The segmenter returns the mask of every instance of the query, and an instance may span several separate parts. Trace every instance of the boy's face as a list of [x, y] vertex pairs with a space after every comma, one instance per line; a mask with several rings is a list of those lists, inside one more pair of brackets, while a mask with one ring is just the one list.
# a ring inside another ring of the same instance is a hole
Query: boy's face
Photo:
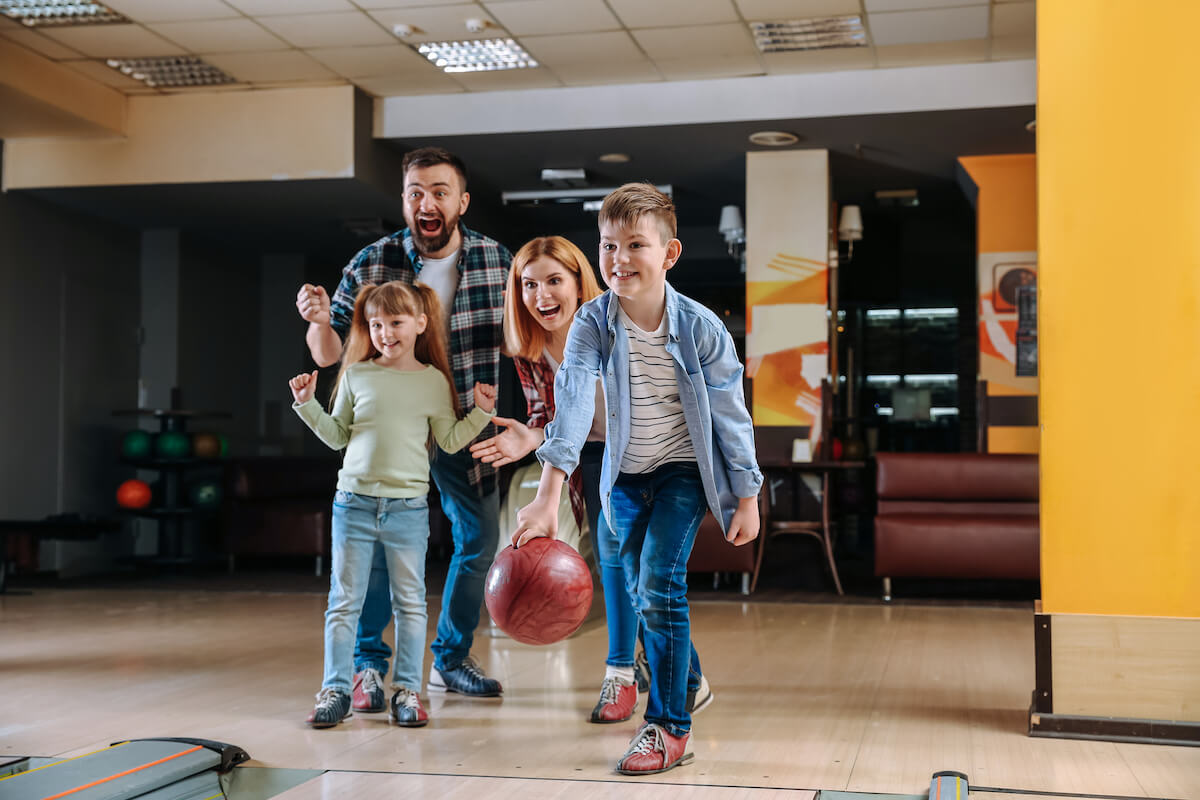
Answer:
[[661, 300], [665, 295], [666, 272], [676, 263], [683, 248], [679, 239], [663, 240], [663, 234], [654, 218], [648, 215], [641, 217], [633, 226], [625, 226], [606, 220], [600, 227], [600, 247], [599, 256], [602, 275], [609, 288], [620, 298], [637, 303]]

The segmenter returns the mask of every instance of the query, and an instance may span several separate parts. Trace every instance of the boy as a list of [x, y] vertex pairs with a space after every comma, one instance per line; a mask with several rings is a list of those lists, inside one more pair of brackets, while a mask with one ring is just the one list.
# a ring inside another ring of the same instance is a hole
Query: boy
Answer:
[[658, 774], [693, 759], [687, 751], [691, 720], [686, 708], [689, 672], [702, 674], [691, 640], [686, 591], [686, 566], [702, 517], [710, 508], [732, 544], [740, 547], [758, 535], [757, 498], [763, 479], [755, 458], [752, 423], [744, 401], [741, 366], [728, 331], [713, 312], [674, 291], [666, 282], [666, 273], [682, 255], [672, 201], [650, 184], [626, 184], [606, 197], [599, 215], [601, 271], [610, 291], [580, 307], [554, 384], [558, 411], [537, 454], [544, 468], [536, 499], [520, 511], [513, 543], [518, 547], [536, 536], [555, 537], [559, 496], [565, 477], [574, 471], [593, 418], [595, 381], [602, 378], [608, 422], [600, 492], [605, 517], [617, 535], [628, 588], [642, 622], [651, 678], [645, 721], [616, 767], [621, 774]]

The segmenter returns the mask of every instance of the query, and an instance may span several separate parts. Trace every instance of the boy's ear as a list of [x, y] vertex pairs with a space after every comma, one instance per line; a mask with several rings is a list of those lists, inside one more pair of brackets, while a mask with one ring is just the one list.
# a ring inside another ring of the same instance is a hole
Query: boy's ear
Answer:
[[668, 270], [673, 267], [682, 254], [682, 244], [679, 239], [673, 238], [666, 243], [666, 259], [663, 267]]

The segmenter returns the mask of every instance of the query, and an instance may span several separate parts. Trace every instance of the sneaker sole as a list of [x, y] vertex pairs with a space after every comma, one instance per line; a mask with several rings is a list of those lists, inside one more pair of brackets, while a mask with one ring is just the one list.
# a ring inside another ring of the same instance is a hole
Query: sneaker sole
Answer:
[[374, 714], [383, 713], [387, 711], [386, 705], [377, 708], [369, 707], [353, 707], [353, 713]]
[[305, 722], [309, 727], [315, 729], [326, 729], [336, 727], [337, 725], [353, 716], [353, 712], [349, 712], [346, 716], [339, 720], [327, 723], [309, 722]]
[[464, 697], [477, 698], [483, 699], [501, 697], [504, 691], [502, 690], [492, 693], [468, 693], [442, 685], [434, 683], [431, 678], [426, 685], [427, 692], [433, 692], [445, 694], [451, 693], [458, 694]]
[[700, 712], [712, 704], [712, 703], [715, 698], [715, 694], [711, 693], [698, 705], [692, 708], [689, 713], [694, 715]]
[[651, 770], [626, 770], [619, 767], [615, 771], [620, 774], [634, 776], [659, 774], [670, 770], [679, 766], [684, 766], [691, 763], [694, 759], [694, 753], [686, 753], [674, 762], [659, 769]]
[[429, 721], [428, 719], [409, 722], [402, 722], [398, 720], [389, 712], [388, 714], [390, 722], [398, 726], [412, 728], [423, 727], [427, 725]]
[[632, 711], [628, 716], [618, 719], [607, 719], [597, 718], [594, 716], [590, 716], [588, 722], [595, 724], [615, 724], [625, 722], [631, 719], [634, 715]]

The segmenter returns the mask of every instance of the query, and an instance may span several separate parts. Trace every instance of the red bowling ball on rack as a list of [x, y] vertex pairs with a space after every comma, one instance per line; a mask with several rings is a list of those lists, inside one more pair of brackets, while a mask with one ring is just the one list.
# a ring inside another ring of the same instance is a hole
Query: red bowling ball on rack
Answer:
[[489, 613], [499, 628], [515, 640], [527, 644], [541, 645], [554, 643], [567, 637], [579, 628], [589, 612], [593, 594], [591, 573], [585, 561], [573, 548], [561, 541], [541, 537], [532, 540], [518, 549], [508, 546], [499, 553], [488, 573], [485, 584], [485, 603]]

